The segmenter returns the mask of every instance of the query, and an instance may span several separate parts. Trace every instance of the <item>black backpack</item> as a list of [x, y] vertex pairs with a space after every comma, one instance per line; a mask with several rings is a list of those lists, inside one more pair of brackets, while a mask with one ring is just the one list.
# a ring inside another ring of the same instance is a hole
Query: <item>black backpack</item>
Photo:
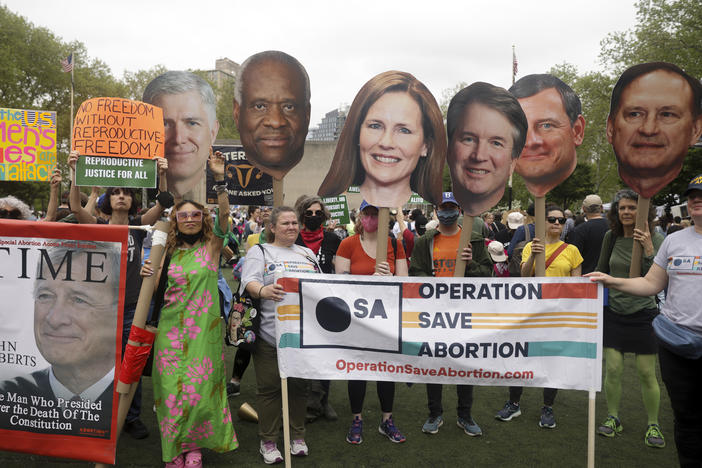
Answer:
[[528, 223], [524, 225], [525, 231], [525, 240], [519, 242], [515, 246], [508, 260], [508, 266], [510, 277], [521, 277], [521, 271], [522, 253], [525, 245], [531, 241], [531, 234]]

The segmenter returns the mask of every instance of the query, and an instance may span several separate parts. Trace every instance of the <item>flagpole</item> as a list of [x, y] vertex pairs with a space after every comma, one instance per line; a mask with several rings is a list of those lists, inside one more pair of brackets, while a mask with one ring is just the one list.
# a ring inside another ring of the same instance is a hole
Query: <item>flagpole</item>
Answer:
[[[515, 45], [513, 45], [512, 48], [513, 55], [512, 70], [512, 85], [516, 84], [515, 83], [518, 65], [517, 64]], [[512, 182], [512, 175], [511, 173], [508, 182], [508, 209], [511, 210], [512, 208], [513, 187]]]
[[71, 82], [70, 105], [70, 124], [69, 153], [72, 149], [72, 140], [73, 132], [72, 134], [73, 124], [74, 100], [74, 79], [75, 57], [74, 52], [71, 52], [71, 54], [73, 65], [71, 69]]

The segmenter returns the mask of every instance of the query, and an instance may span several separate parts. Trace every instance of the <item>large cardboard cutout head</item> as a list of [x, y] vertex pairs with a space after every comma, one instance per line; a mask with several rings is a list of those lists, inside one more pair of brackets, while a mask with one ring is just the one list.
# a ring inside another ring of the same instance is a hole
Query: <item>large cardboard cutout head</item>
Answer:
[[310, 119], [310, 82], [306, 71], [299, 61], [288, 54], [278, 51], [266, 51], [254, 55], [245, 60], [241, 67], [235, 87], [234, 117], [248, 161], [263, 172], [280, 180], [303, 158], [304, 146]]
[[581, 113], [580, 99], [570, 87], [558, 78], [547, 74], [526, 75], [517, 81], [509, 90], [518, 100], [527, 118], [529, 127], [526, 142], [516, 166], [516, 172], [522, 177], [529, 192], [537, 197], [543, 197], [549, 191], [567, 179], [573, 172], [577, 164], [576, 149], [583, 141], [585, 126], [585, 121]]
[[427, 88], [411, 74], [397, 71], [388, 71], [375, 76], [363, 86], [356, 96], [349, 110], [330, 169], [318, 191], [321, 197], [335, 196], [343, 192], [351, 185], [358, 185], [362, 196], [369, 204], [382, 207], [398, 207], [406, 203], [414, 190], [431, 203], [438, 204], [441, 198], [442, 173], [446, 152], [446, 139], [442, 116], [436, 100]]
[[219, 128], [219, 123], [216, 116], [216, 100], [211, 87], [204, 79], [192, 73], [184, 71], [169, 71], [153, 79], [145, 88], [142, 100], [163, 109], [165, 136], [164, 148], [168, 166], [167, 173], [168, 189], [176, 198], [181, 198], [201, 183], [204, 176], [210, 149], [216, 138]]
[[688, 148], [696, 142], [702, 133], [702, 116], [701, 112], [702, 84], [675, 65], [663, 62], [653, 62], [633, 66], [622, 74], [613, 90], [607, 125], [607, 137], [614, 150], [618, 165], [619, 175], [625, 183], [641, 196], [648, 198], [654, 195], [679, 174]]
[[514, 169], [525, 142], [528, 126], [527, 119], [517, 99], [506, 90], [487, 83], [477, 82], [459, 91], [450, 102], [447, 115], [448, 149], [447, 159], [451, 175], [454, 196], [466, 214], [476, 216], [496, 205], [504, 194], [505, 186]]

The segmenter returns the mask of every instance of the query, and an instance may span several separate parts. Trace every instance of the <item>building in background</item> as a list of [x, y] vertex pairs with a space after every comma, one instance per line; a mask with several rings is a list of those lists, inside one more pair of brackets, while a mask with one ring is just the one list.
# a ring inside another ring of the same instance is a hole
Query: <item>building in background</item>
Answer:
[[234, 80], [238, 75], [240, 68], [240, 64], [237, 63], [230, 59], [225, 57], [226, 58], [216, 59], [215, 70], [205, 70], [206, 78], [213, 83], [220, 89], [228, 80]]
[[310, 128], [308, 135], [307, 140], [312, 141], [337, 141], [343, 128], [348, 110], [348, 106], [343, 106], [327, 113], [320, 123], [318, 127]]

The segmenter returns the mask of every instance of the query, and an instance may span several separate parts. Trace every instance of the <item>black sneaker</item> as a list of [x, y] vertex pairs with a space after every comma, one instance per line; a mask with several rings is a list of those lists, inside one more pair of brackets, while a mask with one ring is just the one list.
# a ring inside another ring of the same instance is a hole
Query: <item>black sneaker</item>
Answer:
[[556, 427], [555, 415], [554, 415], [552, 407], [548, 406], [543, 406], [541, 412], [541, 418], [540, 416], [539, 426], [543, 428], [548, 428], [552, 429]]
[[227, 393], [227, 397], [232, 397], [241, 395], [240, 394], [240, 384], [238, 383], [228, 382], [226, 386]]
[[144, 439], [149, 436], [149, 432], [145, 425], [141, 421], [140, 419], [136, 419], [131, 421], [127, 421], [124, 426], [123, 431], [129, 434], [132, 438], [137, 439]]

